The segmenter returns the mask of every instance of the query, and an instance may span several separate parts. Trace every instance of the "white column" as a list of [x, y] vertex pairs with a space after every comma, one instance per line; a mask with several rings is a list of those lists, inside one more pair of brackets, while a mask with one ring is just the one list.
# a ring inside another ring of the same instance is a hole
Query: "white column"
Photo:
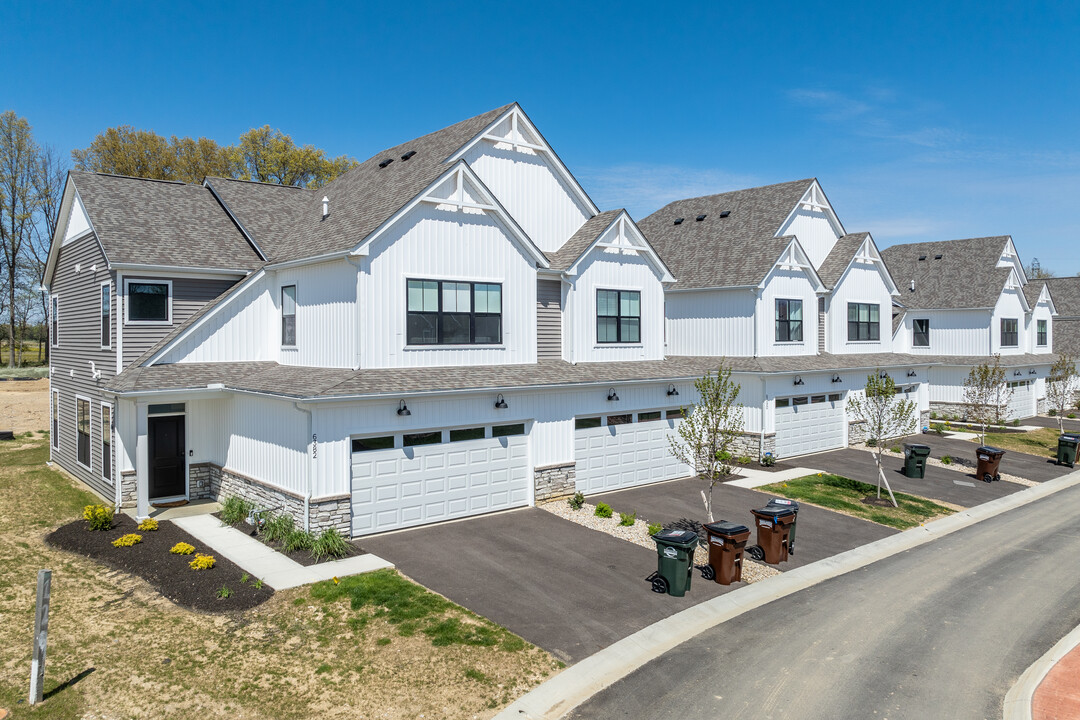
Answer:
[[136, 516], [140, 521], [149, 517], [148, 481], [149, 475], [148, 448], [148, 429], [147, 404], [140, 402], [136, 404], [136, 474], [137, 496], [137, 509]]

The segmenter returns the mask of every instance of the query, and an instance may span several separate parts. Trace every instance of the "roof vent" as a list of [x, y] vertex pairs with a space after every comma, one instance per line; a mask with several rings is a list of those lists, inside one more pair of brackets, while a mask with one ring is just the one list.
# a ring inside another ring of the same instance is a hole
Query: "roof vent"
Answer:
[[727, 210], [720, 212], [720, 218], [725, 218], [729, 216], [731, 211]]
[[941, 260], [943, 256], [942, 254], [936, 254], [934, 257], [935, 260]]
[[915, 290], [915, 281], [916, 280], [912, 279], [910, 285], [910, 289], [913, 293]]
[[926, 255], [920, 255], [918, 258], [919, 261], [925, 261], [927, 257]]
[[322, 217], [325, 221], [329, 214], [329, 199], [326, 195], [322, 199]]
[[386, 167], [393, 162], [393, 158], [387, 158], [379, 163], [379, 167], [381, 168], [385, 168]]
[[416, 154], [416, 151], [410, 150], [402, 155], [401, 158], [402, 161], [406, 161], [408, 160]]
[[696, 221], [699, 222], [703, 221], [707, 216], [706, 214], [701, 214], [696, 217]]
[[674, 225], [679, 225], [683, 223], [684, 222], [684, 218], [683, 217], [679, 217], [674, 220]]

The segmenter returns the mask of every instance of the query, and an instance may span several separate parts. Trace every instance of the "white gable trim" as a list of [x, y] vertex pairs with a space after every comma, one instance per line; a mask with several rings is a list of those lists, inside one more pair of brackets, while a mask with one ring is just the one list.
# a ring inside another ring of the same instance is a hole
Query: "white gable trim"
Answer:
[[547, 258], [506, 210], [465, 161], [460, 160], [451, 167], [350, 251], [350, 255], [367, 255], [372, 244], [409, 212], [422, 203], [440, 206], [451, 206], [461, 213], [468, 209], [481, 211], [494, 217], [521, 248], [542, 268], [550, 267]]
[[814, 286], [815, 293], [825, 293], [827, 289], [818, 274], [798, 240], [793, 238], [786, 247], [767, 274], [758, 285], [757, 289], [764, 289], [769, 279], [776, 270], [795, 271], [804, 273]]
[[1048, 285], [1044, 283], [1035, 304], [1032, 308], [1033, 311], [1037, 306], [1045, 302], [1047, 304], [1052, 316], [1057, 316], [1056, 304], [1054, 302]]
[[1016, 274], [1021, 286], [1027, 285], [1029, 281], [1021, 261], [1013, 240], [1010, 236], [1006, 236], [1006, 242], [998, 261], [996, 267], [1012, 267]]
[[[526, 148], [536, 153], [546, 156], [559, 176], [567, 186], [575, 198], [590, 215], [596, 215], [600, 212], [598, 208], [536, 127], [516, 102], [505, 113], [494, 120], [488, 127], [446, 159], [447, 164], [456, 162], [466, 155], [473, 147], [482, 142], [503, 143], [510, 145], [513, 149]], [[509, 117], [510, 121], [509, 131], [504, 135], [499, 135], [493, 132]]]
[[[42, 285], [48, 290], [51, 286], [59, 253], [64, 245], [80, 240], [92, 233], [106, 261], [106, 265], [111, 269], [112, 264], [95, 228], [91, 217], [79, 195], [73, 179], [69, 171], [59, 211], [59, 219], [52, 239], [44, 273]], [[68, 228], [72, 211], [76, 201], [84, 214], [90, 229], [70, 238], [66, 238]]]
[[[598, 248], [603, 249], [615, 249], [643, 257], [654, 267], [663, 283], [675, 283], [674, 277], [625, 210], [622, 210], [597, 236], [564, 273], [568, 276], [577, 275], [578, 267], [589, 254]], [[615, 237], [605, 242], [605, 237], [614, 229]]]
[[823, 211], [837, 238], [847, 234], [817, 180], [814, 179], [799, 201], [791, 210], [783, 222], [777, 230], [775, 237], [781, 237], [787, 234], [787, 230], [799, 209], [805, 209]]
[[852, 267], [856, 262], [875, 265], [882, 276], [891, 295], [898, 298], [901, 294], [886, 266], [871, 234], [867, 233], [866, 237], [838, 280], [833, 289], [841, 285]]
[[1010, 273], [1001, 291], [1001, 295], [1010, 292], [1015, 292], [1021, 303], [1025, 313], [1029, 313], [1034, 309], [1028, 302], [1025, 294], [1023, 291], [1023, 283], [1019, 273], [1015, 267], [1010, 267]]

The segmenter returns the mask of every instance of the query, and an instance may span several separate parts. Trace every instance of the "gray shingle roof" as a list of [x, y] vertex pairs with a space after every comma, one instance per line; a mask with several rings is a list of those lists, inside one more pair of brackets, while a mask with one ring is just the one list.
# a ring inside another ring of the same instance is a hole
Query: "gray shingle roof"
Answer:
[[1023, 289], [1024, 294], [1027, 302], [1030, 307], [1034, 308], [1037, 303], [1045, 284], [1045, 280], [1031, 280]]
[[829, 289], [833, 289], [850, 264], [855, 255], [869, 234], [865, 232], [845, 235], [839, 238], [829, 254], [818, 269], [818, 274], [823, 284]]
[[[640, 221], [638, 226], [677, 280], [674, 289], [751, 286], [759, 285], [792, 239], [774, 237], [814, 179], [797, 181], [676, 201]], [[731, 211], [728, 217], [720, 218], [722, 211]], [[685, 218], [679, 226], [673, 223], [679, 217]], [[707, 216], [700, 223], [695, 219], [700, 215]]]
[[1080, 317], [1080, 277], [1061, 277], [1059, 278], [1049, 278], [1044, 281], [1049, 288], [1054, 304], [1059, 316], [1072, 317]]
[[[899, 300], [908, 309], [938, 309], [991, 308], [995, 306], [1010, 274], [1009, 268], [997, 268], [996, 264], [1009, 238], [1005, 236], [996, 236], [891, 246], [883, 251], [882, 255], [901, 293]], [[910, 290], [912, 279], [915, 283], [915, 291]]]
[[548, 255], [551, 270], [564, 271], [571, 267], [582, 254], [609, 226], [623, 210], [618, 209], [603, 212], [586, 221], [564, 245], [557, 251]]
[[1054, 319], [1053, 326], [1053, 348], [1056, 353], [1068, 353], [1075, 358], [1080, 358], [1080, 319], [1069, 319], [1063, 320], [1059, 317]]
[[71, 177], [110, 262], [173, 266], [249, 270], [260, 264], [261, 259], [209, 190], [200, 185], [143, 179], [72, 170]]
[[303, 209], [309, 206], [313, 197], [321, 201], [322, 191], [272, 184], [213, 177], [207, 177], [206, 181], [218, 195], [269, 260], [289, 253], [292, 242], [288, 230]]

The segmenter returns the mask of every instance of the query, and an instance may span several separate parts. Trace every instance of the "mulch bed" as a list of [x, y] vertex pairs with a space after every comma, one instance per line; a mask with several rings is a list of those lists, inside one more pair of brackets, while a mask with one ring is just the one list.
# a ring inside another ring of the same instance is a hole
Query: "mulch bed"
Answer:
[[[266, 585], [256, 590], [253, 577], [245, 583], [239, 582], [245, 572], [238, 566], [219, 555], [214, 555], [217, 564], [212, 569], [195, 571], [188, 566], [194, 555], [178, 555], [168, 552], [177, 542], [185, 542], [195, 546], [196, 553], [215, 554], [209, 548], [169, 521], [160, 521], [158, 531], [138, 531], [136, 522], [126, 514], [115, 515], [113, 528], [108, 531], [89, 531], [87, 521], [79, 520], [66, 524], [46, 536], [45, 541], [52, 546], [91, 558], [106, 565], [144, 579], [165, 597], [179, 605], [203, 612], [220, 613], [250, 609], [272, 597], [273, 589]], [[142, 536], [142, 542], [130, 547], [113, 547], [112, 541], [128, 533], [136, 533]], [[228, 598], [218, 598], [218, 591], [224, 586], [232, 592]]]
[[878, 498], [875, 496], [869, 496], [862, 499], [861, 502], [866, 505], [887, 508], [893, 508], [892, 502], [886, 498]]
[[[253, 528], [245, 520], [229, 526], [248, 535], [301, 565], [306, 567], [326, 562], [367, 554], [368, 552], [353, 541], [345, 540], [349, 551], [343, 558], [327, 558], [318, 561], [313, 557], [310, 551], [304, 550], [295, 550], [291, 552], [285, 552], [280, 542], [269, 542], [260, 534], [256, 534]], [[221, 520], [220, 511], [212, 514], [217, 519]]]

